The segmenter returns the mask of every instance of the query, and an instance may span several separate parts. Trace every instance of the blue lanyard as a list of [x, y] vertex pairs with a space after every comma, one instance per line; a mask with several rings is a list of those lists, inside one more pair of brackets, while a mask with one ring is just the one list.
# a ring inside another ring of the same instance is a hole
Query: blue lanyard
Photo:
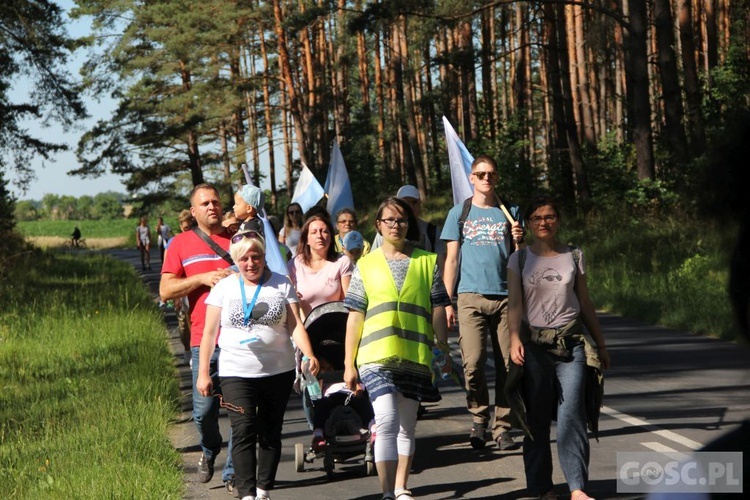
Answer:
[[252, 311], [259, 295], [260, 290], [264, 282], [265, 270], [264, 273], [259, 284], [256, 288], [252, 301], [248, 305], [246, 298], [244, 281], [241, 275], [239, 277], [243, 307], [244, 319], [244, 325], [247, 326], [251, 317]]

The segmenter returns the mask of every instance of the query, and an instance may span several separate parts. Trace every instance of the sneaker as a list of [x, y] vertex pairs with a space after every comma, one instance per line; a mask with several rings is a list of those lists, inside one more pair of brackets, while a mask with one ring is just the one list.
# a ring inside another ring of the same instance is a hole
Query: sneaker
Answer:
[[227, 492], [234, 498], [240, 498], [240, 495], [238, 490], [235, 486], [235, 480], [231, 479], [224, 482]]
[[496, 441], [497, 445], [501, 451], [512, 450], [518, 448], [519, 444], [515, 442], [513, 438], [508, 431], [502, 431]]
[[205, 454], [202, 454], [198, 464], [198, 478], [200, 482], [205, 483], [209, 482], [212, 478], [214, 474], [214, 461], [209, 459]]
[[486, 423], [474, 423], [470, 435], [470, 443], [473, 449], [478, 450], [483, 449], [486, 443]]
[[260, 495], [255, 497], [255, 500], [270, 500], [270, 497], [266, 495]]

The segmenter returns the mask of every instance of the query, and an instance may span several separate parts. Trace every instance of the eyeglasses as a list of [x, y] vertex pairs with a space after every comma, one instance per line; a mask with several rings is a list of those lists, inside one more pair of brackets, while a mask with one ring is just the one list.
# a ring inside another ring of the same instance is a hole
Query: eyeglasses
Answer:
[[541, 224], [543, 222], [542, 221], [546, 223], [553, 223], [557, 221], [558, 217], [559, 216], [553, 215], [547, 215], [545, 216], [536, 216], [532, 217], [529, 219], [532, 224], [537, 225]]
[[354, 219], [343, 219], [336, 222], [339, 224], [348, 224], [352, 225], [356, 224], [356, 220]]
[[250, 230], [251, 231], [245, 231], [235, 234], [231, 239], [231, 243], [234, 244], [239, 243], [244, 238], [248, 238], [259, 239], [264, 242], [263, 236], [259, 232]]
[[471, 174], [475, 175], [480, 181], [483, 181], [487, 176], [489, 180], [493, 180], [497, 178], [497, 173], [492, 171], [478, 171]]
[[298, 215], [302, 214], [301, 210], [291, 210], [287, 212], [289, 216], [290, 215]]
[[389, 228], [393, 228], [397, 225], [401, 228], [406, 228], [409, 224], [408, 219], [397, 219], [387, 218], [385, 219], [378, 219], [383, 223]]

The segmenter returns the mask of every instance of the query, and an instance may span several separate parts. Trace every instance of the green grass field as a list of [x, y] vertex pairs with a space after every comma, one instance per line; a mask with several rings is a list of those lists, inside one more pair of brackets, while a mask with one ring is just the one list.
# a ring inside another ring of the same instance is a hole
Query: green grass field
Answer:
[[3, 498], [182, 498], [183, 486], [180, 456], [168, 439], [168, 427], [178, 412], [179, 390], [162, 316], [133, 267], [102, 254], [69, 254], [36, 250], [15, 256], [0, 293], [0, 411], [0, 481]]

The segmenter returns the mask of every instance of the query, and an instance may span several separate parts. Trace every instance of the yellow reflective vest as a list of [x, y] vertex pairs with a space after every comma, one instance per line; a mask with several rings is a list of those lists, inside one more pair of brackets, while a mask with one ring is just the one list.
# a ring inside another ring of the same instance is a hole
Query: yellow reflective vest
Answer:
[[420, 249], [413, 250], [405, 279], [400, 292], [398, 293], [390, 268], [380, 247], [360, 259], [357, 264], [361, 275], [368, 300], [368, 305], [356, 360], [357, 366], [394, 357], [430, 366], [432, 361], [432, 349], [434, 342], [434, 332], [432, 326], [432, 307], [430, 298], [437, 255]]

